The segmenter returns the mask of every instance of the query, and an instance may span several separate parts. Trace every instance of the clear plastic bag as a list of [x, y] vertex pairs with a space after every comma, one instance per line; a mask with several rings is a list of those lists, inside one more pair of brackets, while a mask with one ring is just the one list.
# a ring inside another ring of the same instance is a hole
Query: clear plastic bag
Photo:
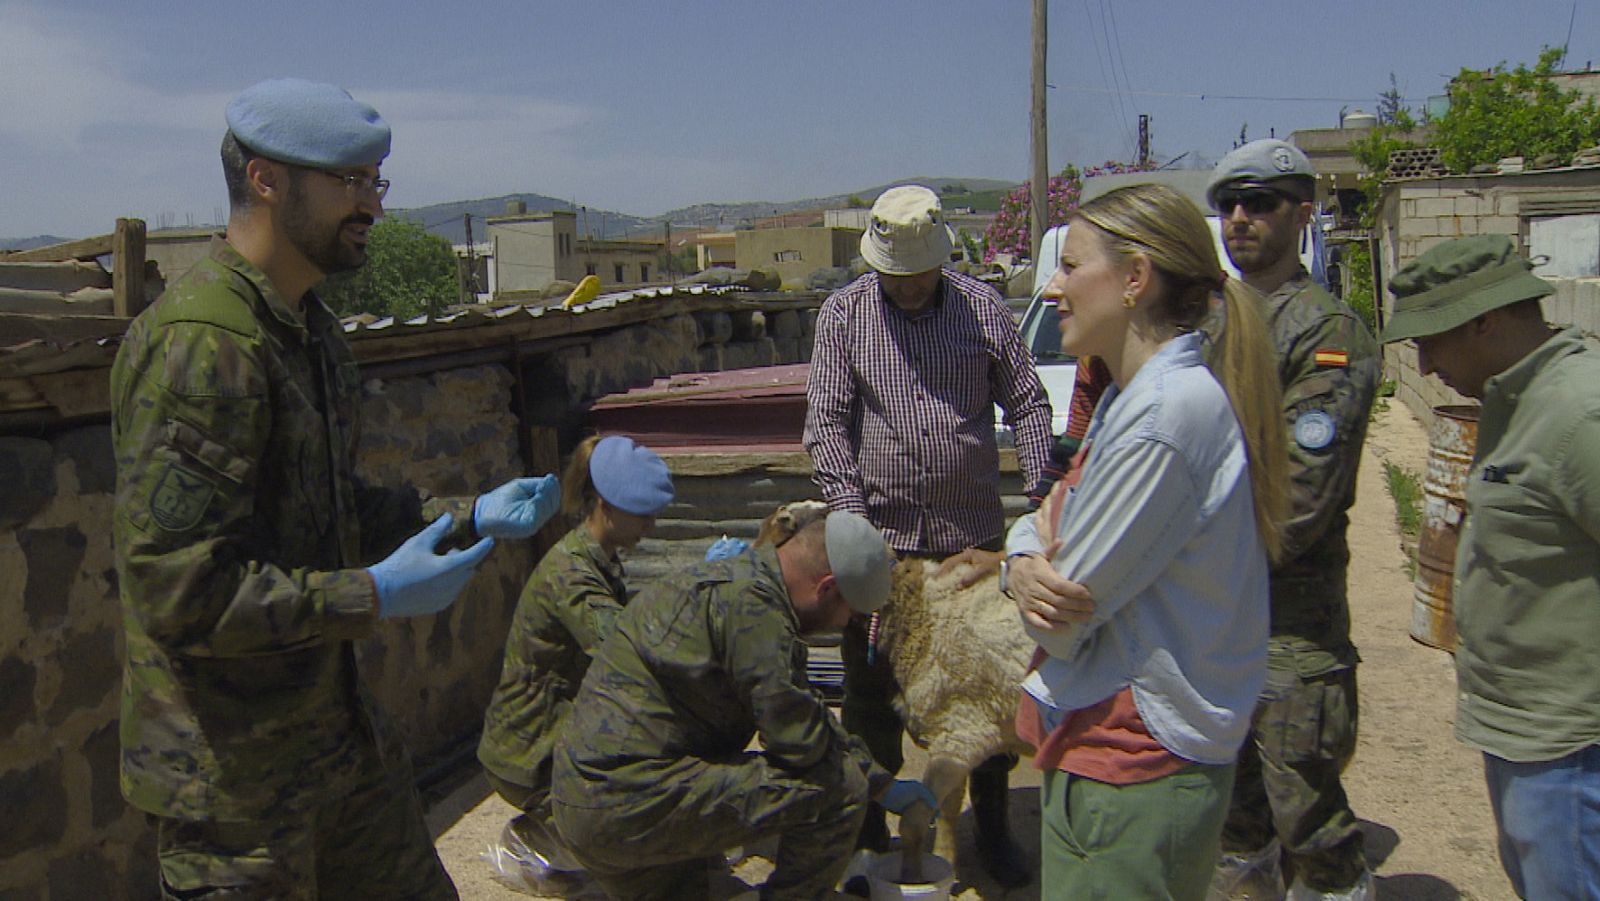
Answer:
[[[488, 846], [482, 856], [495, 872], [495, 879], [510, 888], [536, 896], [554, 897], [583, 901], [605, 899], [605, 893], [555, 840], [544, 844], [545, 850], [535, 850], [508, 821], [498, 841]], [[537, 825], [524, 822], [521, 829], [541, 829]]]

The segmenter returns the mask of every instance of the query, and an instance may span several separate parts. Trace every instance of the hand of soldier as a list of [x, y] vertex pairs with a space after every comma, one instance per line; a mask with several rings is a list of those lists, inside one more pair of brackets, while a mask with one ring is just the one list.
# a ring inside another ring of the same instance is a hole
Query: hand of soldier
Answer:
[[917, 804], [926, 806], [928, 818], [932, 819], [932, 813], [937, 807], [937, 801], [927, 787], [919, 780], [896, 780], [888, 786], [877, 800], [883, 808], [903, 817], [907, 816]]
[[478, 497], [474, 505], [474, 525], [479, 535], [494, 538], [517, 539], [530, 537], [556, 513], [560, 504], [560, 487], [558, 478], [553, 475], [513, 479]]
[[379, 615], [383, 618], [414, 616], [436, 613], [450, 605], [473, 575], [477, 566], [493, 548], [494, 539], [484, 538], [466, 550], [451, 549], [442, 554], [435, 553], [436, 547], [449, 531], [453, 521], [451, 514], [445, 514], [406, 541], [388, 557], [367, 570], [373, 580], [378, 598]]
[[1007, 587], [1017, 604], [1019, 611], [1028, 625], [1044, 631], [1052, 631], [1088, 621], [1095, 611], [1094, 601], [1087, 587], [1069, 580], [1056, 571], [1049, 560], [1060, 547], [1055, 542], [1042, 553], [1011, 556], [1008, 564]]
[[989, 551], [974, 547], [966, 549], [945, 559], [940, 565], [936, 577], [941, 579], [962, 566], [969, 566], [968, 571], [956, 582], [959, 589], [967, 588], [998, 572], [1001, 561], [1006, 557], [1003, 551]]

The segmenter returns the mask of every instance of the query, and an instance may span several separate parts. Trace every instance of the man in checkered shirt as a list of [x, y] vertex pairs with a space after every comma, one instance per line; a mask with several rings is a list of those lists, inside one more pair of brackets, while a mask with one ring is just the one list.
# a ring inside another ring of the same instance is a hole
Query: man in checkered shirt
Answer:
[[[881, 529], [897, 554], [943, 559], [972, 547], [999, 551], [1004, 532], [994, 414], [998, 403], [1014, 433], [1024, 486], [1036, 490], [1049, 454], [1051, 410], [1030, 355], [1001, 296], [987, 284], [944, 268], [954, 244], [936, 193], [922, 186], [903, 186], [887, 190], [873, 205], [871, 224], [861, 240], [862, 257], [873, 270], [830, 296], [819, 311], [807, 393], [809, 406], [803, 442], [814, 463], [815, 482], [832, 508], [860, 513]], [[902, 726], [891, 702], [896, 690], [886, 659], [868, 660], [866, 624], [856, 621], [845, 629], [842, 653], [845, 665], [844, 726], [864, 739], [876, 760], [892, 773], [900, 767]], [[975, 768], [970, 781], [980, 861], [1005, 886], [1025, 884], [1030, 878], [1024, 856], [1009, 835], [1006, 813], [1008, 774], [1016, 759], [1003, 754]], [[888, 842], [881, 809], [872, 811], [861, 844], [881, 848]]]

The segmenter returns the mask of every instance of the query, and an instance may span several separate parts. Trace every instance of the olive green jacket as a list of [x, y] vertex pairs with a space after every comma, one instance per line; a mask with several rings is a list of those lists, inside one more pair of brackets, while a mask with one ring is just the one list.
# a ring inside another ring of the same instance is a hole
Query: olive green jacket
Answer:
[[1600, 353], [1573, 329], [1555, 335], [1523, 359], [1486, 383], [1475, 451], [1465, 491], [1467, 515], [1458, 544], [1453, 601], [1459, 641], [1455, 658], [1459, 689], [1455, 732], [1463, 742], [1509, 761], [1527, 762], [1552, 760], [1600, 742], [1600, 393]]
[[843, 786], [865, 778], [875, 793], [893, 778], [874, 763], [859, 740], [847, 734], [806, 679], [806, 649], [775, 552], [760, 548], [725, 560], [706, 562], [643, 587], [617, 619], [614, 634], [603, 644], [580, 689], [567, 724], [557, 742], [553, 796], [558, 803], [578, 808], [627, 810], [648, 816], [650, 804], [670, 804], [703, 762], [735, 760], [757, 736], [768, 761], [789, 773], [823, 774]]
[[138, 808], [169, 817], [239, 820], [292, 811], [337, 794], [376, 753], [401, 753], [359, 689], [351, 640], [370, 635], [377, 618], [373, 585], [361, 566], [394, 548], [430, 516], [452, 509], [468, 515], [466, 504], [427, 503], [418, 492], [369, 489], [354, 478], [359, 386], [357, 366], [335, 316], [309, 293], [303, 323], [260, 270], [218, 238], [209, 254], [131, 324], [112, 368], [113, 444], [118, 474], [113, 530], [127, 641], [121, 720], [123, 793]]
[[485, 714], [484, 729], [478, 750], [479, 762], [502, 780], [537, 791], [549, 792], [551, 751], [591, 660], [627, 602], [623, 568], [617, 558], [607, 555], [584, 525], [571, 529], [542, 559], [522, 591], [507, 640], [500, 680]]
[[1266, 320], [1277, 353], [1290, 458], [1290, 516], [1284, 536], [1284, 556], [1271, 572], [1271, 631], [1275, 651], [1285, 647], [1299, 653], [1304, 676], [1354, 662], [1355, 652], [1349, 641], [1349, 616], [1346, 589], [1348, 508], [1354, 503], [1356, 476], [1371, 409], [1382, 370], [1378, 347], [1367, 326], [1352, 309], [1315, 284], [1303, 269], [1267, 297]]

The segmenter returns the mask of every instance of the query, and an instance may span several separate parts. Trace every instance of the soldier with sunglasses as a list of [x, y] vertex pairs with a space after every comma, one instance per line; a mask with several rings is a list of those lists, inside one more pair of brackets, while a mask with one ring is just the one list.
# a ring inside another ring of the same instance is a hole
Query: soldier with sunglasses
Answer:
[[1224, 247], [1246, 282], [1267, 297], [1267, 319], [1278, 356], [1290, 456], [1291, 516], [1284, 537], [1284, 556], [1270, 574], [1271, 624], [1267, 684], [1255, 710], [1252, 732], [1241, 750], [1231, 805], [1222, 838], [1222, 855], [1209, 898], [1286, 898], [1280, 860], [1287, 858], [1295, 876], [1286, 896], [1293, 899], [1370, 899], [1374, 891], [1363, 851], [1363, 840], [1339, 777], [1355, 750], [1357, 721], [1356, 650], [1351, 641], [1346, 587], [1348, 510], [1354, 501], [1357, 467], [1380, 371], [1378, 348], [1369, 328], [1353, 310], [1314, 282], [1302, 264], [1297, 248], [1312, 216], [1316, 173], [1301, 150], [1280, 140], [1257, 140], [1234, 149], [1218, 163], [1206, 193], [1221, 218]]

